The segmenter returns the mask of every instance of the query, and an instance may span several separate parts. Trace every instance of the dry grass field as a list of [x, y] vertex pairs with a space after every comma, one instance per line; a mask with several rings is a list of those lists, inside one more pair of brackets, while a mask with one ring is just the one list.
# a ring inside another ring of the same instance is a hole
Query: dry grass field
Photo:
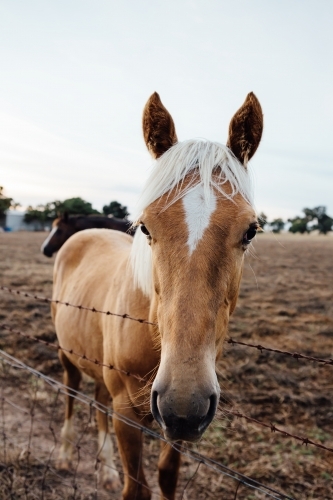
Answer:
[[[225, 405], [200, 442], [193, 449], [296, 499], [305, 500], [333, 499], [333, 454], [299, 442], [228, 414], [231, 409], [275, 425], [287, 431], [333, 447], [333, 367], [264, 351], [227, 344], [218, 367]], [[230, 335], [233, 339], [324, 358], [333, 358], [333, 236], [258, 235], [246, 262], [238, 305], [230, 324]], [[0, 499], [68, 499], [119, 498], [103, 491], [98, 482], [95, 456], [97, 448], [94, 423], [89, 407], [76, 402], [76, 424], [80, 440], [79, 462], [75, 456], [73, 473], [54, 471], [63, 413], [63, 398], [40, 380], [24, 371], [2, 364], [1, 371], [0, 439]], [[53, 259], [48, 259], [39, 252], [44, 233], [0, 233], [0, 284], [51, 297]], [[250, 500], [268, 498], [265, 494], [241, 484], [236, 493], [236, 482], [201, 465], [197, 471], [197, 464], [186, 458], [182, 466], [177, 498], [194, 499]], [[0, 322], [45, 340], [56, 341], [48, 304], [0, 291]], [[54, 379], [61, 380], [62, 372], [56, 351], [0, 329], [0, 348]], [[148, 481], [156, 491], [156, 466], [159, 444], [147, 436], [144, 459]], [[84, 380], [81, 391], [93, 395], [93, 384], [88, 380]], [[78, 484], [77, 492], [71, 486], [74, 480]]]

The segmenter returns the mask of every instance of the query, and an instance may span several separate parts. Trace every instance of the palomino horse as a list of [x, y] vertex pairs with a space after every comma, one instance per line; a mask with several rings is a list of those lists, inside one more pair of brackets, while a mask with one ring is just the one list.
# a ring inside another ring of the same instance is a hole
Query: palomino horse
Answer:
[[104, 228], [118, 230], [133, 235], [135, 231], [131, 228], [131, 224], [128, 220], [96, 215], [85, 216], [79, 215], [70, 216], [66, 213], [53, 221], [52, 228], [48, 236], [41, 246], [41, 250], [44, 255], [48, 257], [52, 257], [53, 253], [57, 252], [69, 237], [79, 231], [92, 228]]
[[[147, 102], [143, 116], [143, 129], [145, 141], [156, 162], [140, 199], [137, 223], [141, 228], [133, 238], [117, 231], [86, 230], [71, 237], [56, 256], [53, 298], [148, 319], [159, 326], [147, 325], [121, 318], [72, 309], [53, 303], [52, 311], [60, 346], [142, 377], [155, 376], [150, 393], [150, 409], [140, 380], [63, 352], [59, 354], [65, 369], [65, 384], [74, 389], [78, 388], [81, 370], [96, 380], [96, 400], [106, 405], [110, 394], [115, 412], [144, 425], [149, 424], [152, 414], [169, 441], [197, 441], [214, 418], [220, 393], [215, 370], [216, 359], [221, 354], [230, 316], [235, 308], [241, 278], [244, 255], [259, 226], [252, 204], [251, 185], [246, 164], [256, 151], [262, 135], [263, 119], [260, 103], [252, 92], [230, 122], [227, 147], [218, 143], [200, 140], [178, 142], [172, 118], [161, 102], [158, 94], [154, 93]], [[151, 497], [142, 468], [142, 436], [139, 430], [114, 417], [114, 425], [124, 471], [123, 500], [146, 500]], [[158, 466], [162, 498], [174, 499], [180, 460], [179, 453], [169, 444], [163, 443]], [[112, 490], [119, 486], [119, 475], [114, 469], [111, 444], [105, 415], [98, 413], [99, 444], [104, 482]], [[67, 468], [71, 453], [73, 400], [68, 396], [65, 422], [62, 432], [61, 462]]]

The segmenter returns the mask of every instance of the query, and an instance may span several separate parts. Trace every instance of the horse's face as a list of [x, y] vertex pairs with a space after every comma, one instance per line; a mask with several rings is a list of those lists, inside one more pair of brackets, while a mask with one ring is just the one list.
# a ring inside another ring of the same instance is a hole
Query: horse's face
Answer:
[[[148, 206], [144, 211], [141, 218], [142, 230], [147, 236], [152, 252], [154, 290], [152, 308], [158, 324], [161, 346], [161, 362], [152, 388], [151, 405], [153, 416], [162, 427], [167, 438], [174, 440], [182, 439], [192, 441], [198, 440], [215, 415], [219, 399], [219, 387], [215, 371], [216, 358], [221, 353], [228, 326], [229, 318], [235, 308], [243, 266], [244, 252], [255, 235], [258, 225], [255, 212], [239, 193], [231, 201], [211, 191], [210, 204], [204, 203], [202, 189], [198, 186], [170, 205], [174, 192], [166, 194]], [[248, 156], [238, 155], [243, 164], [251, 155], [248, 151], [255, 151], [258, 144], [243, 144], [242, 149]], [[159, 116], [163, 115], [165, 134], [167, 120], [172, 120], [165, 109], [159, 106]], [[153, 100], [154, 113], [159, 104], [155, 94]], [[146, 138], [147, 146], [154, 152], [153, 144]], [[169, 206], [165, 211], [160, 209], [165, 205]], [[175, 135], [174, 126], [170, 130]], [[234, 140], [231, 135], [229, 145]], [[159, 149], [154, 156], [159, 157]], [[228, 192], [228, 185], [223, 189]]]
[[192, 440], [198, 439], [211, 421], [215, 413], [219, 398], [219, 387], [215, 372], [215, 360], [221, 352], [230, 316], [235, 308], [243, 266], [244, 252], [248, 245], [247, 234], [256, 232], [257, 220], [254, 211], [239, 194], [233, 201], [216, 197], [216, 204], [201, 238], [193, 243], [193, 232], [195, 224], [200, 224], [196, 213], [187, 212], [189, 193], [185, 198], [176, 202], [165, 211], [161, 212], [160, 200], [146, 208], [142, 218], [152, 251], [153, 261], [154, 304], [161, 342], [161, 362], [152, 390], [152, 409], [155, 419], [161, 424], [168, 438]]
[[66, 215], [61, 218], [58, 218], [53, 222], [51, 231], [41, 247], [41, 250], [44, 255], [48, 257], [52, 257], [53, 253], [57, 252], [69, 237], [73, 235], [76, 231], [74, 225], [70, 224], [67, 215]]

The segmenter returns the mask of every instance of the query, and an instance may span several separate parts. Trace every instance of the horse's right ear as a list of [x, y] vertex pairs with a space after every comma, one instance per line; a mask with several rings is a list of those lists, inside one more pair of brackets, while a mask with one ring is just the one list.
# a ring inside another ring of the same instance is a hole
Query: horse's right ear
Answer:
[[258, 147], [261, 139], [263, 128], [263, 114], [259, 101], [253, 92], [250, 92], [247, 96], [243, 104], [233, 117], [229, 126], [229, 135], [227, 145], [242, 164], [246, 167], [247, 163], [254, 154]]
[[62, 219], [66, 224], [68, 221], [69, 216], [67, 211], [66, 210], [63, 214]]
[[158, 158], [178, 141], [173, 120], [170, 114], [161, 102], [159, 95], [155, 92], [148, 100], [143, 111], [143, 132], [146, 145], [151, 154], [154, 158]]

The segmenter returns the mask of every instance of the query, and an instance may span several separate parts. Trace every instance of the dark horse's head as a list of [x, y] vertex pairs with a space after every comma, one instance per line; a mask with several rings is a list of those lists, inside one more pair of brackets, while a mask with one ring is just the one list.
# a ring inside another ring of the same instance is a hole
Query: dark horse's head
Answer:
[[75, 219], [70, 218], [66, 212], [60, 217], [53, 221], [52, 228], [48, 236], [41, 246], [41, 250], [44, 255], [48, 257], [52, 257], [53, 253], [57, 252], [69, 237], [73, 235], [77, 230], [75, 222]]
[[104, 228], [116, 230], [127, 233], [133, 237], [135, 230], [132, 226], [131, 222], [126, 219], [119, 219], [112, 216], [92, 215], [86, 216], [76, 215], [70, 216], [65, 212], [62, 216], [54, 220], [50, 234], [48, 236], [42, 245], [41, 250], [44, 255], [48, 257], [52, 257], [53, 253], [57, 252], [66, 241], [75, 233], [84, 229], [99, 228]]

